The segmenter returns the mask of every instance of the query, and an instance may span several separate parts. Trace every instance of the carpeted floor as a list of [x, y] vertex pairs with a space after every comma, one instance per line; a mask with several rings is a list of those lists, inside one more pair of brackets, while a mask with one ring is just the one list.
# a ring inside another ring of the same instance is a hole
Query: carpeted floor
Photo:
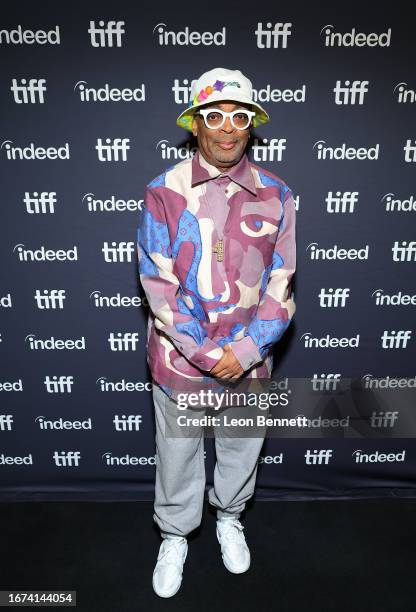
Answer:
[[218, 543], [215, 536], [215, 513], [206, 503], [201, 527], [189, 536], [189, 547], [181, 589], [172, 599], [161, 599], [152, 591], [151, 578], [160, 542], [158, 530], [152, 519], [152, 502], [122, 502], [114, 503], [68, 502], [0, 503], [1, 522], [0, 533], [1, 549], [0, 590], [77, 590], [77, 610], [84, 612], [131, 612], [137, 610], [219, 610], [292, 611], [412, 612], [416, 607], [416, 587], [414, 564], [416, 548], [416, 500], [400, 499], [371, 499], [352, 501], [256, 502], [249, 505], [241, 520], [252, 557], [252, 565], [246, 574], [232, 575], [223, 566]]

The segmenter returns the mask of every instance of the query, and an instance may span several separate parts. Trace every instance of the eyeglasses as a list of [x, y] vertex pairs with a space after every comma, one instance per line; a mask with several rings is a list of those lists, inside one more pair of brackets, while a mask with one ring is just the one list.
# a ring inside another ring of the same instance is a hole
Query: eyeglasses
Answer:
[[216, 108], [211, 108], [207, 109], [201, 109], [196, 114], [202, 115], [206, 126], [211, 129], [217, 129], [223, 126], [226, 117], [230, 117], [232, 126], [239, 130], [245, 130], [249, 125], [252, 118], [256, 113], [253, 111], [237, 109], [230, 112], [226, 112]]

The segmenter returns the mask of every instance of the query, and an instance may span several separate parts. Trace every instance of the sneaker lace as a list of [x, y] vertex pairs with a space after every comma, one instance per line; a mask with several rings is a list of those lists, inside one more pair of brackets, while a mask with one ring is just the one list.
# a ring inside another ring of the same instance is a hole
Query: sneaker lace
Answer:
[[176, 567], [178, 564], [178, 558], [182, 558], [181, 557], [183, 550], [182, 543], [185, 542], [185, 539], [177, 540], [165, 538], [161, 549], [158, 560], [163, 562], [163, 564], [174, 564]]
[[221, 529], [222, 536], [227, 540], [231, 542], [241, 543], [245, 536], [242, 534], [244, 527], [239, 520], [228, 520], [222, 524], [225, 526]]

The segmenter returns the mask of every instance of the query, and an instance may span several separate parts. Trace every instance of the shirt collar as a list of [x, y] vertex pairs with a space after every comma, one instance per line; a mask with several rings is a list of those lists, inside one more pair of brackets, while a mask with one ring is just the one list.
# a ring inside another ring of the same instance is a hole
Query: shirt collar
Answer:
[[246, 153], [245, 152], [237, 164], [233, 166], [226, 172], [222, 173], [214, 166], [207, 162], [198, 149], [192, 159], [192, 176], [191, 180], [192, 188], [195, 184], [215, 178], [221, 174], [227, 174], [230, 178], [232, 180], [251, 192], [257, 196], [257, 192], [249, 161]]

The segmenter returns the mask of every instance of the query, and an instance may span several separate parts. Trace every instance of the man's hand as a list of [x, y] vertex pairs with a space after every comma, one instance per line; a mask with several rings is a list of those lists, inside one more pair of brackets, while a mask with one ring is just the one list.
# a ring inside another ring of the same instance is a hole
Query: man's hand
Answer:
[[224, 350], [224, 354], [210, 371], [213, 376], [220, 378], [229, 378], [233, 379], [238, 378], [244, 373], [244, 370], [235, 356], [229, 344], [225, 344], [223, 347]]

